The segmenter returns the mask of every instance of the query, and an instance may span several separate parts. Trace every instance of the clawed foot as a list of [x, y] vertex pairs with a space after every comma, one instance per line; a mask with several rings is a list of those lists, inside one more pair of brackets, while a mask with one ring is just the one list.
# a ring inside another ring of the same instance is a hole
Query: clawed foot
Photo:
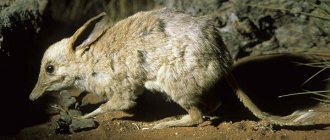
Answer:
[[195, 120], [191, 119], [190, 115], [186, 115], [181, 118], [182, 119], [170, 121], [164, 122], [162, 122], [154, 126], [153, 129], [159, 129], [171, 127], [183, 127], [196, 126], [204, 121], [202, 120]]
[[80, 120], [87, 119], [89, 118], [84, 118], [84, 116], [72, 116], [73, 119]]
[[219, 118], [220, 117], [210, 116], [203, 116], [203, 120], [192, 121], [189, 115], [185, 115], [179, 120], [175, 120], [163, 122], [157, 124], [151, 129], [159, 129], [173, 127], [183, 127], [196, 126], [200, 127], [209, 126], [213, 124], [215, 120], [218, 120]]
[[82, 116], [79, 117], [82, 119], [84, 119], [93, 118], [98, 115], [104, 112], [102, 110], [101, 108], [97, 108], [97, 109], [90, 113], [86, 114]]

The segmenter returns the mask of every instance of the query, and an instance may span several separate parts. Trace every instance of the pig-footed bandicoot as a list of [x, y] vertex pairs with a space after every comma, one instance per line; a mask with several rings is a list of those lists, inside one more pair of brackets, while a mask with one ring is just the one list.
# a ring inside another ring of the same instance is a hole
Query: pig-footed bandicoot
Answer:
[[[172, 9], [165, 8], [157, 10], [137, 13], [115, 24], [111, 27], [103, 20], [96, 24], [94, 23], [107, 15], [103, 13], [90, 19], [69, 38], [65, 38], [49, 47], [43, 57], [38, 81], [30, 96], [30, 100], [35, 100], [46, 92], [74, 88], [107, 97], [108, 101], [92, 112], [83, 116], [83, 118], [89, 118], [108, 111], [126, 110], [134, 106], [136, 98], [143, 93], [145, 89], [165, 94], [189, 113], [178, 120], [159, 123], [153, 128], [160, 128], [178, 126], [194, 126], [203, 122], [203, 112], [201, 108], [208, 108], [207, 112], [211, 112], [218, 108], [221, 103], [220, 99], [215, 102], [210, 98], [201, 98], [221, 79], [226, 79], [234, 89], [236, 94], [242, 103], [257, 117], [279, 125], [305, 125], [311, 123], [303, 121], [314, 114], [313, 112], [296, 112], [288, 116], [283, 117], [271, 115], [261, 111], [237, 85], [235, 79], [231, 73], [233, 61], [214, 24], [212, 19], [205, 16], [201, 17], [194, 17]], [[86, 28], [95, 25], [94, 29], [80, 45], [78, 40]]]

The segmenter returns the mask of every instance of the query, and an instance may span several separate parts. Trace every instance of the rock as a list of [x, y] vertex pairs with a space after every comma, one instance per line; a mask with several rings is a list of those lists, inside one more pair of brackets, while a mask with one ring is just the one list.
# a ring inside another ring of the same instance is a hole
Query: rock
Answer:
[[[318, 27], [310, 25], [292, 23], [291, 24], [287, 24], [280, 27], [275, 31], [275, 36], [278, 41], [278, 42], [282, 47], [287, 48], [297, 48], [302, 50], [300, 51], [306, 51], [311, 48], [316, 46], [316, 44], [320, 43], [319, 40], [323, 38], [322, 32]], [[323, 44], [321, 45], [325, 45], [327, 44]]]
[[60, 93], [60, 103], [66, 110], [73, 109], [77, 109], [79, 104], [76, 98], [76, 97], [70, 95], [70, 93], [66, 90], [62, 91]]
[[85, 130], [88, 130], [96, 128], [97, 126], [96, 122], [92, 119], [82, 119], [78, 117], [81, 117], [81, 112], [78, 110], [69, 110], [68, 112], [64, 110], [60, 110], [60, 117], [55, 123], [55, 133], [60, 134], [68, 134], [78, 132]]
[[[3, 100], [0, 102], [0, 106], [6, 106], [2, 111], [6, 112], [9, 115], [1, 115], [0, 120], [6, 120], [1, 126], [2, 134], [18, 132], [23, 127], [39, 120], [41, 113], [36, 113], [39, 111], [32, 112], [30, 106], [28, 99], [28, 95], [32, 86], [32, 74], [31, 70], [34, 65], [30, 65], [32, 53], [31, 52], [38, 50], [34, 45], [35, 38], [39, 32], [41, 23], [43, 19], [43, 16], [48, 0], [0, 0], [0, 61], [1, 67], [0, 71], [1, 83], [1, 89], [3, 93], [5, 93]], [[12, 105], [14, 100], [16, 105]], [[39, 117], [36, 115], [39, 114]]]
[[70, 128], [71, 123], [72, 125], [72, 118], [67, 112], [61, 111], [60, 113], [60, 117], [56, 122], [55, 133], [60, 134], [67, 134], [71, 133]]
[[89, 130], [97, 127], [97, 126], [94, 120], [92, 119], [73, 119], [71, 124], [70, 127], [70, 131], [73, 132], [77, 132], [85, 130]]
[[[221, 11], [221, 14], [215, 14], [226, 26], [218, 27], [225, 43], [232, 54], [233, 58], [237, 59], [242, 57], [251, 55], [290, 52], [307, 52], [316, 48], [326, 49], [330, 47], [330, 37], [329, 39], [330, 31], [330, 21], [321, 18], [317, 18], [317, 16], [321, 17], [326, 15], [320, 11], [326, 11], [330, 5], [324, 6], [327, 4], [322, 2], [304, 0], [300, 1], [277, 1], [237, 0], [233, 0], [231, 7]], [[324, 9], [320, 9], [314, 6], [317, 5], [327, 7]], [[316, 16], [311, 16], [304, 13], [312, 14]]]
[[187, 13], [195, 16], [199, 16], [208, 14], [213, 12], [217, 10], [225, 0], [155, 0], [156, 4], [181, 10]]
[[56, 124], [55, 133], [66, 134], [73, 133], [85, 130], [89, 130], [97, 127], [96, 122], [92, 119], [84, 119], [80, 118], [82, 114], [80, 110], [78, 110], [79, 106], [78, 102], [74, 96], [71, 96], [69, 91], [63, 90], [65, 91], [61, 91], [60, 96], [60, 105], [54, 107], [57, 108], [60, 113], [60, 118], [55, 122]]
[[[2, 38], [0, 41], [0, 55], [3, 55], [10, 56], [10, 54], [15, 53], [16, 49], [13, 47], [19, 47], [17, 46], [6, 46], [10, 44], [6, 43], [6, 42], [10, 42], [12, 40], [18, 40], [20, 37], [20, 35], [25, 35], [20, 32], [29, 32], [30, 36], [32, 36], [37, 33], [40, 29], [39, 24], [40, 24], [42, 19], [41, 16], [42, 16], [48, 1], [46, 0], [17, 0], [15, 1], [7, 0], [5, 1], [0, 3], [0, 10], [1, 8], [0, 17], [0, 38]], [[15, 36], [11, 36], [15, 34], [18, 34]], [[26, 37], [27, 36], [22, 36], [22, 38]], [[11, 38], [11, 37], [15, 37], [16, 38]], [[31, 38], [31, 42], [33, 41]]]

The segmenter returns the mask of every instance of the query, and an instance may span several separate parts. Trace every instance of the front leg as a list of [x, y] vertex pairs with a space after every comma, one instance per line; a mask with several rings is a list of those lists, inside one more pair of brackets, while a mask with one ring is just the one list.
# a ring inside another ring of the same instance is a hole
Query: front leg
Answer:
[[134, 106], [136, 104], [135, 99], [137, 98], [135, 94], [132, 94], [128, 93], [126, 94], [114, 94], [109, 101], [103, 104], [95, 110], [90, 113], [87, 114], [82, 117], [84, 119], [94, 117], [98, 115], [106, 112], [115, 111], [122, 111], [127, 110]]
[[80, 117], [83, 119], [91, 118], [96, 116], [105, 112], [107, 112], [107, 108], [106, 107], [107, 105], [105, 104], [109, 104], [108, 103], [109, 102], [111, 101], [108, 101], [107, 103], [103, 104], [93, 111], [89, 113], [84, 115], [85, 116]]

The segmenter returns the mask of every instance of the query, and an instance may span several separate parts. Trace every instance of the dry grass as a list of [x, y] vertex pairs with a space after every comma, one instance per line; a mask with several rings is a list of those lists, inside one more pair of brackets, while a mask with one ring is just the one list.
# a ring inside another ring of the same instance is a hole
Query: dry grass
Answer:
[[[288, 94], [280, 96], [278, 97], [281, 98], [290, 96], [303, 95], [309, 94], [316, 95], [315, 97], [310, 97], [313, 99], [319, 101], [323, 103], [327, 103], [330, 104], [330, 90], [324, 90], [316, 91], [304, 90], [304, 92], [300, 92], [296, 93]], [[321, 62], [307, 63], [308, 64], [301, 63], [297, 63], [298, 65], [302, 65], [316, 68], [320, 68], [320, 70], [315, 73], [302, 83], [302, 86], [308, 83], [309, 82], [318, 75], [323, 72], [330, 69], [330, 59], [323, 59], [319, 61]], [[327, 78], [322, 81], [325, 82], [330, 83], [330, 78]]]

